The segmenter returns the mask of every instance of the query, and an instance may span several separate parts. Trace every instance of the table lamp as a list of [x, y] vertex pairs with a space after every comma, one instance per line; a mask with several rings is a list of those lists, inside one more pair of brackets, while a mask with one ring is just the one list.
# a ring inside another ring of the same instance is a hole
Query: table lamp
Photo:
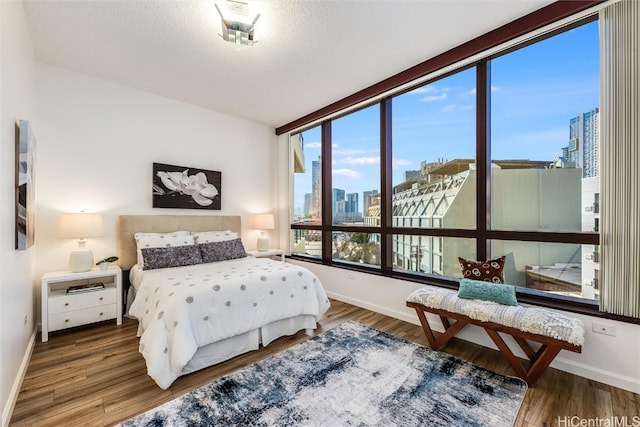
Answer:
[[261, 231], [261, 237], [258, 238], [257, 243], [257, 247], [258, 251], [265, 251], [269, 249], [269, 238], [265, 235], [265, 230], [271, 230], [275, 229], [274, 220], [274, 214], [254, 214], [253, 217], [253, 228]]
[[78, 213], [71, 213], [67, 214], [62, 214], [60, 218], [58, 234], [60, 238], [78, 238], [78, 248], [71, 252], [69, 262], [69, 270], [73, 272], [82, 272], [91, 270], [94, 265], [94, 261], [93, 252], [85, 247], [86, 243], [85, 238], [92, 237], [99, 237], [103, 236], [103, 220], [102, 215], [98, 214]]

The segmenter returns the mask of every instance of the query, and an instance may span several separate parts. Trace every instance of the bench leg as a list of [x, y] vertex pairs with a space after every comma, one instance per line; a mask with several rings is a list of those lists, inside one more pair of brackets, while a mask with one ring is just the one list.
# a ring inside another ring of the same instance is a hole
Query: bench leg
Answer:
[[[532, 387], [561, 350], [561, 347], [544, 345], [534, 355], [532, 349], [525, 341], [518, 337], [514, 337], [530, 359], [532, 363], [528, 370], [525, 369], [518, 359], [513, 353], [499, 334], [494, 330], [484, 329], [492, 339], [508, 362], [512, 367], [518, 376], [525, 380]], [[524, 347], [520, 340], [524, 342]]]
[[512, 367], [518, 376], [524, 379], [530, 385], [527, 372], [524, 368], [520, 362], [497, 332], [494, 330], [485, 328], [485, 330], [491, 338], [498, 348], [502, 355], [506, 358], [508, 362]]
[[459, 332], [467, 323], [457, 320], [452, 326], [449, 322], [448, 319], [441, 317], [442, 322], [446, 330], [436, 339], [426, 317], [425, 312], [416, 308], [417, 315], [420, 321], [429, 345], [434, 350], [439, 350], [447, 344], [449, 340]]
[[536, 360], [530, 368], [528, 372], [528, 378], [527, 382], [531, 385], [535, 383], [561, 350], [561, 347], [551, 346], [543, 346], [544, 350], [542, 352], [538, 352]]

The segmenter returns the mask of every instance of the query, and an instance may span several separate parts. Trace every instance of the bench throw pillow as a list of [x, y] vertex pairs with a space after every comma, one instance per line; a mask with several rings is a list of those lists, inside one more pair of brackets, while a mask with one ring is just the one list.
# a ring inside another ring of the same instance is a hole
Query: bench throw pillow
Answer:
[[496, 283], [504, 283], [504, 275], [505, 255], [498, 258], [486, 261], [475, 261], [469, 260], [459, 257], [458, 258], [462, 271], [463, 278]]
[[518, 305], [516, 297], [515, 287], [513, 285], [492, 283], [482, 281], [466, 279], [461, 279], [458, 294], [458, 298], [469, 299], [475, 299], [495, 302], [500, 304], [516, 306]]

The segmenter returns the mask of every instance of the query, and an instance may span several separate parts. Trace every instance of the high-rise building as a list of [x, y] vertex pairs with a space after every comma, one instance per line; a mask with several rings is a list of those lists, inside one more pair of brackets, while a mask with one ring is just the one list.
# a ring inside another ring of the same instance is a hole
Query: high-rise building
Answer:
[[582, 178], [588, 178], [598, 176], [599, 174], [598, 166], [599, 162], [599, 108], [582, 113], [577, 116], [570, 119], [569, 128], [569, 146], [562, 148], [563, 156], [577, 168], [582, 169]]
[[305, 217], [309, 217], [310, 215], [310, 211], [312, 198], [312, 194], [310, 193], [305, 193], [304, 197], [304, 201], [303, 216]]
[[358, 197], [358, 193], [350, 193], [346, 195], [345, 212], [345, 217], [347, 221], [357, 221], [359, 218], [358, 212], [359, 202]]
[[312, 185], [311, 202], [309, 212], [309, 217], [314, 218], [320, 219], [321, 215], [321, 160], [320, 155], [317, 161], [312, 161]]
[[332, 190], [332, 220], [335, 224], [335, 222], [344, 221], [345, 205], [345, 190], [334, 188]]
[[364, 191], [363, 194], [363, 215], [364, 217], [368, 216], [368, 212], [369, 208], [372, 204], [372, 196], [376, 196], [378, 194], [378, 190], [371, 190], [369, 191]]

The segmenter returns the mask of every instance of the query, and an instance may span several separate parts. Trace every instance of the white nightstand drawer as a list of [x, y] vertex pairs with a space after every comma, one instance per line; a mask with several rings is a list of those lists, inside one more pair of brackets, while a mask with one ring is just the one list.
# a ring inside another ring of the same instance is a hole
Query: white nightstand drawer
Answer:
[[91, 323], [106, 320], [112, 319], [117, 317], [116, 304], [115, 303], [108, 305], [95, 307], [77, 310], [76, 311], [56, 314], [50, 314], [48, 319], [49, 323], [48, 327], [49, 331], [53, 331]]
[[[44, 273], [41, 279], [41, 317], [42, 321], [41, 336], [42, 342], [47, 342], [49, 338], [49, 332], [116, 318], [116, 325], [121, 325], [123, 308], [122, 299], [122, 272], [119, 266], [110, 266], [105, 270], [97, 268], [84, 272], [61, 271]], [[104, 284], [104, 289], [67, 294], [66, 291], [71, 287], [86, 287], [98, 283]]]
[[49, 314], [65, 313], [71, 311], [110, 304], [116, 304], [117, 290], [115, 287], [108, 287], [103, 290], [84, 292], [73, 294], [67, 294], [51, 296], [48, 301], [48, 310]]

